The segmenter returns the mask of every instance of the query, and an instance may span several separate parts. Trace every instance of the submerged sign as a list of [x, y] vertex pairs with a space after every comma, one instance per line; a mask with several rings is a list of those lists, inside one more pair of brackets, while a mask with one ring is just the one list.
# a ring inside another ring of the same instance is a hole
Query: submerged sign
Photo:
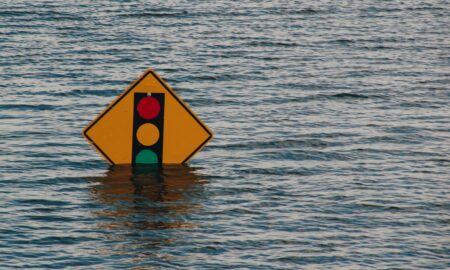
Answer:
[[185, 163], [197, 153], [212, 137], [212, 133], [209, 129], [153, 70], [147, 70], [141, 77], [134, 82], [94, 120], [83, 130], [83, 135], [111, 165], [124, 164], [138, 165], [143, 164], [178, 164]]

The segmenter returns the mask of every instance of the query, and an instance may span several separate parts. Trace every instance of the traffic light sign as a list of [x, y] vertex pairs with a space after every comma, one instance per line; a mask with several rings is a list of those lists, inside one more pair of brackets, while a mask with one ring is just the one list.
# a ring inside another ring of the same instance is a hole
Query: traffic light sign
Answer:
[[156, 163], [169, 164], [180, 164], [188, 162], [197, 152], [201, 150], [212, 137], [212, 132], [158, 75], [152, 70], [147, 70], [142, 76], [135, 81], [83, 130], [83, 135], [111, 165], [122, 164], [152, 164]]
[[162, 163], [163, 159], [164, 117], [164, 93], [134, 93], [134, 111], [132, 157], [133, 157], [133, 165], [157, 164]]

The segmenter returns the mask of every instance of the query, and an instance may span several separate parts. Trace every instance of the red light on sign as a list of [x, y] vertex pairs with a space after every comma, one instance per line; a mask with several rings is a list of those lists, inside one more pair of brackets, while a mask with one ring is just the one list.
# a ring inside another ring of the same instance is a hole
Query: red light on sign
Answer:
[[138, 112], [141, 117], [147, 120], [149, 120], [155, 118], [159, 113], [161, 108], [160, 104], [158, 100], [151, 96], [149, 96], [141, 99], [138, 104], [137, 109]]

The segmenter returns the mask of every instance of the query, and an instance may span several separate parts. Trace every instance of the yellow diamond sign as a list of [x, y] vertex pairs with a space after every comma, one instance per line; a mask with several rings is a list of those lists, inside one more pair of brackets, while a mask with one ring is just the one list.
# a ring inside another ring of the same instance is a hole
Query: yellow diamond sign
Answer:
[[126, 164], [141, 165], [152, 164], [178, 164], [185, 163], [197, 153], [213, 136], [211, 131], [189, 108], [161, 78], [152, 70], [147, 70], [141, 77], [134, 82], [114, 101], [83, 130], [83, 135], [111, 165]]

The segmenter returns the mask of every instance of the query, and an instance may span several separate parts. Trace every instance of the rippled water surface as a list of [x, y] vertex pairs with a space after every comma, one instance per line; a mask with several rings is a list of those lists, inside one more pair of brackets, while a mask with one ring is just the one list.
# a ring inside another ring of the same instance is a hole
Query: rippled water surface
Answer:
[[[145, 1], [22, 1], [2, 0], [0, 7], [0, 268], [137, 269], [442, 269], [450, 268], [450, 89], [450, 36], [449, 31], [450, 3], [446, 1], [164, 1], [152, 4]], [[161, 170], [109, 166], [81, 136], [82, 129], [148, 67], [155, 69], [215, 133], [215, 138], [188, 165], [167, 167]]]

